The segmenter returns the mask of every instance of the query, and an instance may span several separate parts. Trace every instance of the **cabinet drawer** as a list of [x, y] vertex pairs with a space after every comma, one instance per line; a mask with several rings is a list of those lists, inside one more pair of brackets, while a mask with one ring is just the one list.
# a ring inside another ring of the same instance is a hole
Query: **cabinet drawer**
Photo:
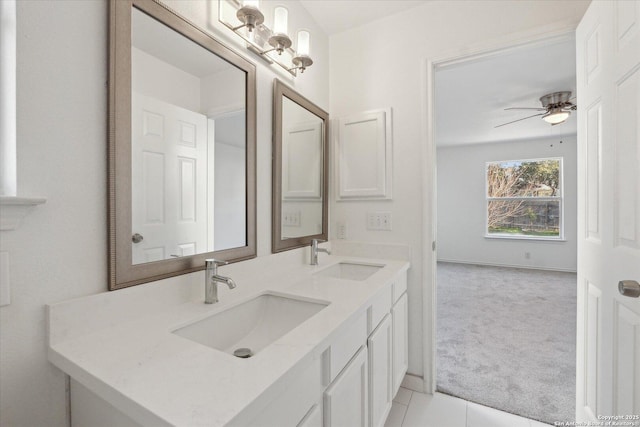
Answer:
[[385, 287], [373, 300], [371, 306], [367, 309], [368, 324], [367, 335], [370, 335], [382, 320], [390, 311], [392, 303], [392, 287]]
[[397, 276], [394, 282], [392, 287], [393, 291], [393, 303], [395, 304], [406, 291], [407, 289], [407, 272], [405, 271]]
[[324, 384], [325, 386], [332, 382], [362, 345], [366, 343], [367, 335], [367, 312], [363, 312], [352, 324], [348, 325], [323, 354], [324, 360]]

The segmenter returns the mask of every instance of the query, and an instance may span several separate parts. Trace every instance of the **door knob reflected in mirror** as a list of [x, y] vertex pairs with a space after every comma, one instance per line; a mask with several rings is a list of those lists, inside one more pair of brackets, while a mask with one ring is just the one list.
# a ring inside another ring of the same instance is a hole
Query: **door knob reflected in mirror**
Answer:
[[143, 236], [138, 233], [136, 233], [132, 235], [132, 242], [135, 243], [139, 243], [143, 240]]
[[640, 297], [640, 285], [637, 281], [633, 280], [622, 280], [624, 281], [619, 281], [618, 285], [618, 289], [620, 293], [624, 296], [633, 297], [631, 298], [636, 298]]

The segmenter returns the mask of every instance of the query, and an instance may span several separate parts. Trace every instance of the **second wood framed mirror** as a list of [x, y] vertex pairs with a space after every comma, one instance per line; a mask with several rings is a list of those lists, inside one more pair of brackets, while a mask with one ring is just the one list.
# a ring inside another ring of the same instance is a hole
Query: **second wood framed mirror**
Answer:
[[274, 79], [273, 134], [272, 241], [272, 252], [279, 252], [308, 245], [312, 239], [328, 240], [328, 134], [329, 114], [279, 80]]

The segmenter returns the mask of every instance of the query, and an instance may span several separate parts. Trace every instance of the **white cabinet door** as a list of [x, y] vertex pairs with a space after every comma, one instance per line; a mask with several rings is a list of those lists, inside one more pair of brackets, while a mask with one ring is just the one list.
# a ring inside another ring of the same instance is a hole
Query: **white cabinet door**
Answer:
[[640, 299], [623, 296], [618, 292], [618, 281], [640, 281], [640, 1], [593, 1], [577, 29], [578, 156], [579, 174], [578, 198], [582, 201], [578, 217], [578, 285], [576, 417], [580, 422], [598, 421], [600, 416], [637, 416], [640, 412]]
[[323, 423], [322, 420], [322, 403], [313, 405], [313, 406], [298, 425], [297, 427], [322, 427]]
[[324, 427], [368, 427], [368, 374], [367, 349], [364, 345], [350, 361], [344, 369], [327, 389], [324, 394]]
[[393, 371], [393, 384], [392, 395], [396, 394], [401, 384], [408, 367], [408, 307], [407, 294], [405, 293], [392, 308], [393, 342], [393, 351], [392, 355]]
[[393, 344], [392, 339], [392, 328], [390, 315], [387, 314], [368, 338], [367, 344], [369, 357], [369, 414], [371, 427], [380, 427], [384, 425], [387, 416], [391, 408], [393, 396], [392, 391], [392, 356], [391, 352]]

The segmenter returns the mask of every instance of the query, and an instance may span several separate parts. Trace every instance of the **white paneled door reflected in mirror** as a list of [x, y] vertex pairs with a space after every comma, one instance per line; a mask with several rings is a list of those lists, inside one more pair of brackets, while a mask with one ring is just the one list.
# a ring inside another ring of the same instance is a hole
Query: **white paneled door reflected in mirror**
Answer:
[[110, 201], [111, 289], [127, 286], [204, 268], [204, 258], [211, 257], [232, 261], [255, 257], [255, 66], [228, 49], [201, 30], [177, 15], [161, 3], [152, 0], [112, 1], [111, 8], [111, 76]]
[[133, 265], [246, 245], [245, 222], [245, 155], [246, 151], [245, 128], [245, 73], [241, 70], [141, 11], [134, 8], [132, 12], [131, 66], [132, 80], [132, 232], [144, 237], [132, 242]]

